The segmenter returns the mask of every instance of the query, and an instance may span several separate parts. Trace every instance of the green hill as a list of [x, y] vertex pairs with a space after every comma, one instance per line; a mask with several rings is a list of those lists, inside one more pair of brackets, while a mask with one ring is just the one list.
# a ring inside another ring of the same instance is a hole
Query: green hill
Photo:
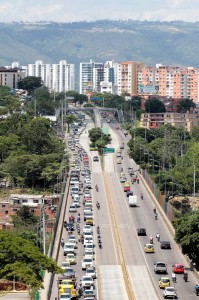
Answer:
[[144, 22], [130, 20], [126, 21], [119, 21], [101, 20], [103, 21], [89, 22], [59, 23], [50, 22], [28, 23], [0, 23], [0, 66], [7, 65], [14, 61], [19, 61], [21, 65], [32, 63], [37, 59], [41, 59], [46, 63], [55, 63], [62, 59], [66, 59], [70, 63], [74, 63], [78, 66], [79, 62], [92, 59], [98, 61], [112, 60], [119, 61], [124, 61], [128, 60], [141, 61], [148, 65], [153, 65], [157, 63], [199, 67], [198, 53], [199, 45], [199, 23], [189, 23], [180, 21], [172, 22], [156, 22], [142, 21]]

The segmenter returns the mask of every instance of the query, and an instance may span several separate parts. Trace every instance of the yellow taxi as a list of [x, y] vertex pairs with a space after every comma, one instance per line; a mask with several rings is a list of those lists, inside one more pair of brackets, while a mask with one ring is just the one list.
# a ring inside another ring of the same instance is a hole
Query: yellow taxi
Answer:
[[86, 225], [91, 225], [92, 226], [94, 222], [93, 218], [91, 217], [87, 217], [86, 220]]
[[167, 277], [161, 277], [159, 280], [159, 287], [162, 288], [169, 287], [170, 285], [170, 279]]
[[153, 244], [146, 244], [145, 243], [144, 248], [145, 253], [153, 253], [154, 252], [154, 248]]
[[69, 293], [72, 298], [76, 298], [77, 295], [76, 290], [74, 287], [74, 285], [72, 281], [73, 280], [68, 279], [65, 279], [61, 280], [61, 281], [59, 285], [59, 296], [60, 296], [64, 293]]
[[74, 254], [72, 253], [68, 253], [66, 257], [66, 262], [70, 263], [70, 265], [75, 264], [76, 264], [76, 258]]
[[71, 279], [62, 279], [59, 284], [59, 294], [60, 294], [64, 293], [66, 289], [72, 290], [74, 289], [74, 285]]
[[118, 163], [116, 164], [121, 164], [122, 163], [120, 158], [118, 158], [116, 162]]

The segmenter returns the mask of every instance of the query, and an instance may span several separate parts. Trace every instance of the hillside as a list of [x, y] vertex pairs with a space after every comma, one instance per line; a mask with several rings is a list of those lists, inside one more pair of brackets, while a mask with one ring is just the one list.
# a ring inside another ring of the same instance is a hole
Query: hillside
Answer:
[[70, 63], [75, 63], [78, 68], [79, 61], [86, 61], [92, 58], [97, 61], [103, 61], [107, 60], [124, 61], [129, 60], [142, 61], [149, 66], [158, 63], [199, 67], [198, 51], [199, 47], [199, 23], [188, 23], [179, 21], [173, 22], [154, 22], [142, 21], [144, 22], [130, 20], [126, 21], [117, 21], [101, 20], [103, 21], [89, 22], [59, 23], [48, 22], [32, 23], [0, 23], [0, 65], [7, 65], [14, 61], [19, 61], [21, 65], [32, 63], [37, 59], [41, 59], [46, 63], [55, 63], [62, 59], [66, 59]]

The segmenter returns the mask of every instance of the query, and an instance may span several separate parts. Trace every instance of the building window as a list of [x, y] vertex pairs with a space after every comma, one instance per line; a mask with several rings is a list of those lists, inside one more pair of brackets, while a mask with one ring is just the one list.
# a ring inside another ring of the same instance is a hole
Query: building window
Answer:
[[36, 211], [33, 209], [30, 211], [33, 213]]
[[6, 209], [5, 214], [8, 214], [8, 211]]
[[22, 203], [28, 203], [28, 200], [22, 200]]
[[33, 204], [34, 202], [35, 204], [40, 202], [38, 201], [40, 200], [33, 200]]
[[2, 207], [6, 207], [7, 206], [3, 204]]

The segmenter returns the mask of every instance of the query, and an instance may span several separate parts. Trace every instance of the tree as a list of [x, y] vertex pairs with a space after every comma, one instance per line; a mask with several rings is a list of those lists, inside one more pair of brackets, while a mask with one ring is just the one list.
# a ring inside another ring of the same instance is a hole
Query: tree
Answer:
[[152, 99], [148, 99], [145, 103], [145, 109], [147, 113], [162, 113], [166, 112], [166, 109], [164, 103], [159, 100], [160, 99], [154, 98], [150, 98]]
[[[36, 103], [36, 105], [37, 115], [43, 116], [41, 115], [54, 115], [55, 111], [55, 103], [54, 103], [50, 93], [49, 92], [47, 87], [39, 87], [34, 90], [34, 95], [33, 93]], [[32, 101], [32, 106], [34, 106], [34, 104]]]
[[29, 95], [32, 95], [35, 89], [41, 87], [42, 87], [42, 81], [41, 77], [32, 76], [28, 76], [18, 82], [18, 87], [19, 89], [23, 89], [27, 91]]
[[22, 134], [22, 140], [23, 142], [26, 146], [27, 150], [29, 153], [38, 154], [45, 154], [50, 153], [55, 150], [55, 146], [52, 142], [51, 138], [52, 134], [52, 129], [50, 125], [50, 121], [46, 119], [41, 117], [38, 117], [33, 119], [25, 126], [24, 126]]
[[30, 225], [34, 225], [38, 222], [38, 218], [31, 212], [29, 207], [25, 205], [24, 205], [17, 211], [16, 215], [13, 216], [13, 223], [15, 227], [24, 226], [24, 227], [28, 227]]
[[68, 128], [68, 130], [67, 132], [69, 132], [69, 130], [70, 126], [69, 128], [70, 124], [72, 124], [75, 120], [76, 122], [77, 117], [75, 115], [71, 114], [70, 115], [64, 116], [64, 120], [67, 124]]
[[175, 220], [174, 220], [173, 224], [175, 228], [175, 240], [181, 245], [183, 253], [188, 255], [190, 259], [192, 259], [199, 267], [199, 211], [195, 211], [194, 213], [188, 214], [185, 215]]
[[14, 275], [16, 280], [28, 285], [29, 285], [33, 288], [38, 287], [36, 288], [42, 287], [42, 279], [40, 275], [40, 270], [46, 270], [55, 274], [60, 274], [64, 271], [58, 266], [54, 260], [44, 255], [40, 252], [39, 248], [34, 245], [33, 242], [18, 236], [13, 232], [5, 231], [1, 230], [0, 233], [0, 277], [13, 280]]
[[188, 111], [189, 113], [191, 108], [195, 108], [196, 106], [196, 105], [193, 101], [193, 99], [185, 98], [187, 99], [181, 99], [178, 104], [177, 108], [177, 112], [182, 113], [186, 113]]
[[199, 142], [199, 125], [198, 125], [194, 127], [192, 131], [192, 135], [196, 142]]

